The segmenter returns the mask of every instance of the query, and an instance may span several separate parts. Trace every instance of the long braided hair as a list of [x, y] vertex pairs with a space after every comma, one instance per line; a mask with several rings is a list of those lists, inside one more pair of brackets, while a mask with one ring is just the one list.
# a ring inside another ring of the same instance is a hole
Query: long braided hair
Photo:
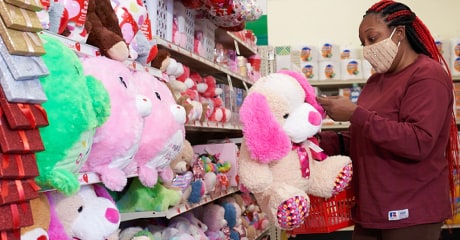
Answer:
[[[442, 64], [446, 70], [450, 78], [452, 78], [447, 62], [440, 53], [430, 32], [426, 26], [415, 14], [409, 7], [401, 3], [390, 0], [383, 0], [376, 3], [367, 10], [365, 14], [366, 15], [373, 13], [381, 15], [389, 27], [405, 26], [405, 33], [412, 48], [418, 53], [426, 55]], [[460, 196], [456, 196], [459, 194], [455, 189], [455, 185], [456, 181], [460, 181], [460, 167], [458, 139], [458, 132], [454, 113], [452, 110], [452, 119], [450, 131], [450, 135], [446, 149], [446, 156], [448, 160], [450, 191], [452, 199], [452, 210], [454, 214], [459, 210], [455, 207], [455, 199]]]

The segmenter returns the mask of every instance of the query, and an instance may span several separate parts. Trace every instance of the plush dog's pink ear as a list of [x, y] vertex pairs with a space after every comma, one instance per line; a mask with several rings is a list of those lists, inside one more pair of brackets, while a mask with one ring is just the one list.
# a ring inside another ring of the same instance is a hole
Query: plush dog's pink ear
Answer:
[[113, 202], [114, 202], [113, 198], [112, 197], [106, 188], [99, 184], [94, 184], [92, 185], [95, 192], [96, 196], [105, 198]]
[[291, 149], [291, 143], [289, 138], [271, 112], [265, 96], [255, 92], [248, 95], [245, 99], [240, 109], [240, 119], [243, 124], [243, 134], [252, 159], [254, 159], [262, 163], [267, 163], [278, 160], [287, 155]]

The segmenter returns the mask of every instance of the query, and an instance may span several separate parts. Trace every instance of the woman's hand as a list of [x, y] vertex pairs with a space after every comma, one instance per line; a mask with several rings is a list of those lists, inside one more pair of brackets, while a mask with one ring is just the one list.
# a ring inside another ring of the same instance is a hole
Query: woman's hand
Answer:
[[357, 107], [356, 104], [352, 103], [349, 98], [348, 98], [341, 96], [324, 96], [320, 97], [316, 97], [318, 102], [323, 108], [329, 117], [335, 121], [349, 121], [353, 113]]

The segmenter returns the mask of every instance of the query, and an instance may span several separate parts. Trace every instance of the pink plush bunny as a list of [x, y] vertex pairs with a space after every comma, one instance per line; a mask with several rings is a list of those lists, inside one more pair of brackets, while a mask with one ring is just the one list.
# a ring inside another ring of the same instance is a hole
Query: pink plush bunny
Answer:
[[[140, 92], [151, 99], [153, 112], [149, 116], [145, 118], [144, 129], [142, 134], [139, 148], [134, 158], [134, 161], [138, 169], [139, 178], [142, 184], [148, 187], [153, 187], [157, 182], [159, 173], [163, 182], [172, 180], [173, 174], [170, 164], [180, 151], [185, 138], [185, 131], [184, 124], [186, 119], [185, 110], [182, 106], [176, 104], [171, 92], [165, 83], [158, 80], [148, 73], [143, 71], [136, 71], [133, 80]], [[133, 168], [132, 163], [129, 168]]]
[[104, 57], [91, 57], [82, 59], [84, 71], [88, 75], [92, 75], [103, 83], [110, 95], [111, 113], [106, 123], [96, 130], [93, 145], [87, 161], [81, 171], [89, 171], [98, 173], [106, 187], [114, 191], [122, 191], [127, 182], [127, 176], [124, 170], [129, 164], [138, 149], [144, 124], [144, 118], [150, 114], [151, 110], [151, 101], [146, 97], [137, 93], [133, 80], [133, 74], [123, 63]]

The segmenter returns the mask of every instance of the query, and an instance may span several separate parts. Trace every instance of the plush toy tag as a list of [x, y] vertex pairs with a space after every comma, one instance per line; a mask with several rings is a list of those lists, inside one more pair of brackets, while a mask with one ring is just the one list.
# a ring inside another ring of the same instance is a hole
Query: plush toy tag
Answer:
[[307, 144], [309, 148], [310, 148], [316, 152], [323, 152], [323, 149], [316, 144], [309, 140], [307, 140]]

